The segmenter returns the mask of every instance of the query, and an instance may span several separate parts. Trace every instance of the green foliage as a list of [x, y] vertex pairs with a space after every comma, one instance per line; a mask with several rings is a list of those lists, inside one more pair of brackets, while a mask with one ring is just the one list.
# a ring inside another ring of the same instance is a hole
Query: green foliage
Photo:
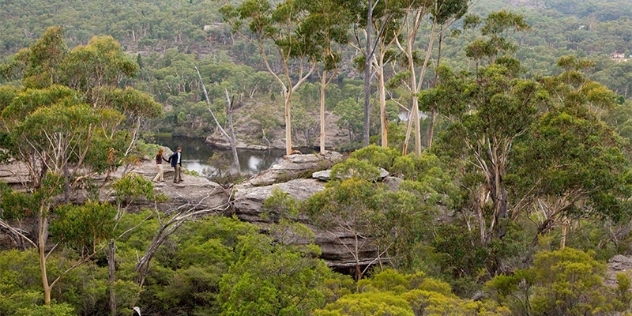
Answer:
[[58, 195], [62, 192], [62, 186], [63, 180], [61, 176], [54, 173], [50, 172], [43, 178], [41, 187], [31, 194], [23, 192], [8, 190], [2, 191], [2, 199], [1, 206], [8, 218], [13, 218], [22, 219], [26, 217], [37, 216], [42, 216], [47, 217], [49, 209], [52, 203], [52, 198]]
[[339, 118], [336, 124], [341, 128], [345, 129], [349, 132], [350, 142], [356, 141], [361, 134], [363, 121], [362, 123], [362, 108], [356, 99], [351, 97], [337, 103], [334, 109], [334, 114], [338, 115]]
[[[537, 253], [532, 267], [516, 271], [513, 276], [498, 276], [485, 285], [494, 292], [497, 300], [501, 303], [507, 303], [515, 315], [547, 314], [552, 315], [570, 315], [606, 313], [620, 306], [621, 302], [616, 299], [605, 299], [610, 296], [610, 289], [604, 286], [603, 282], [605, 266], [601, 263], [593, 259], [591, 254], [570, 248], [565, 248], [564, 250], [552, 251], [544, 251]], [[621, 288], [626, 287], [625, 280], [621, 278], [620, 283]]]
[[477, 302], [461, 299], [452, 294], [449, 285], [440, 281], [424, 276], [423, 273], [411, 274], [401, 274], [393, 270], [387, 269], [370, 278], [358, 282], [358, 293], [348, 294], [334, 302], [327, 305], [324, 309], [316, 311], [316, 315], [467, 315], [471, 314], [482, 315], [510, 315], [507, 310], [490, 302]]
[[37, 254], [33, 251], [27, 251], [10, 250], [1, 252], [0, 261], [0, 291], [0, 314], [9, 315], [20, 309], [25, 309], [41, 303], [42, 294], [41, 289], [37, 287], [41, 285], [38, 276], [39, 271], [36, 265], [30, 264], [37, 262]]
[[74, 310], [70, 305], [63, 303], [59, 304], [51, 304], [51, 306], [40, 306], [18, 309], [14, 315], [25, 316], [70, 316], [75, 315]]
[[425, 152], [420, 156], [410, 155], [396, 157], [390, 170], [394, 174], [403, 179], [410, 180], [415, 180], [422, 183], [429, 183], [438, 184], [441, 182], [449, 181], [449, 176], [442, 168], [442, 163], [438, 157], [433, 154]]
[[[543, 82], [550, 94], [562, 95], [566, 97], [558, 102], [552, 102], [551, 109], [539, 118], [525, 142], [516, 146], [516, 158], [519, 167], [511, 178], [520, 190], [517, 194], [521, 195], [533, 189], [530, 195], [543, 197], [566, 196], [566, 201], [582, 201], [583, 206], [575, 202], [561, 202], [554, 212], [575, 217], [596, 216], [617, 221], [628, 217], [626, 196], [628, 196], [627, 176], [630, 163], [621, 149], [625, 147], [620, 137], [608, 126], [597, 117], [602, 109], [615, 108], [615, 100], [609, 96], [611, 92], [604, 90], [602, 86], [589, 81], [580, 73], [573, 70], [569, 70], [556, 77], [546, 78]], [[560, 61], [572, 69], [578, 61], [571, 57]], [[552, 199], [559, 203], [564, 199]], [[529, 177], [523, 178], [527, 173]]]
[[146, 118], [150, 119], [159, 117], [162, 113], [162, 106], [158, 103], [154, 101], [152, 96], [144, 92], [131, 88], [127, 87], [123, 89], [108, 87], [100, 91], [99, 97], [102, 98], [101, 102], [111, 108], [118, 111], [129, 119], [133, 120], [140, 118]]
[[221, 279], [219, 299], [223, 310], [222, 315], [296, 315], [305, 314], [324, 305], [324, 296], [322, 292], [325, 280], [330, 272], [323, 262], [312, 257], [316, 254], [309, 247], [293, 250], [280, 245], [271, 244], [271, 239], [261, 236], [248, 236], [241, 239], [236, 249], [238, 256], [237, 261]]
[[428, 260], [430, 251], [427, 241], [433, 237], [433, 232], [428, 223], [435, 221], [438, 210], [436, 204], [428, 200], [429, 191], [410, 189], [415, 186], [404, 181], [397, 192], [385, 191], [377, 191], [371, 202], [381, 206], [374, 213], [370, 214], [368, 231], [373, 237], [374, 241], [381, 249], [385, 249], [393, 268], [408, 272], [427, 268], [433, 264], [432, 260]]
[[66, 102], [67, 103], [73, 102], [77, 103], [76, 95], [70, 88], [59, 85], [52, 85], [45, 89], [28, 89], [23, 91], [19, 91], [5, 106], [2, 111], [2, 118], [5, 124], [11, 124], [7, 127], [12, 127], [17, 125], [23, 121], [27, 116], [39, 108], [53, 104]]
[[36, 215], [39, 208], [39, 204], [37, 199], [33, 195], [29, 195], [24, 193], [5, 189], [2, 193], [1, 212], [3, 219], [22, 219]]
[[23, 83], [26, 88], [44, 88], [58, 82], [60, 76], [59, 72], [64, 59], [67, 54], [67, 50], [66, 45], [63, 40], [63, 31], [61, 27], [51, 27], [46, 30], [36, 42], [30, 47], [28, 51], [16, 56], [18, 58], [25, 58], [21, 61], [25, 64]]
[[374, 166], [385, 169], [390, 170], [393, 163], [401, 154], [396, 150], [392, 148], [384, 148], [380, 146], [374, 145], [370, 145], [359, 149], [351, 153], [350, 158], [360, 160], [364, 160], [370, 162]]
[[112, 237], [115, 226], [117, 211], [116, 207], [107, 203], [89, 202], [83, 205], [75, 205], [67, 204], [56, 207], [54, 212], [58, 217], [51, 223], [50, 230], [54, 240], [66, 244], [71, 247], [86, 253], [95, 253], [98, 244]]
[[629, 276], [625, 273], [617, 273], [616, 276], [617, 286], [615, 290], [616, 299], [618, 303], [622, 304], [616, 310], [623, 311], [627, 310], [630, 305], [632, 301], [632, 295], [630, 292], [631, 287], [630, 286], [631, 282]]
[[154, 260], [154, 267], [147, 280], [147, 287], [151, 291], [144, 293], [138, 306], [148, 306], [145, 311], [174, 314], [180, 313], [197, 314], [229, 314], [262, 313], [266, 310], [275, 315], [279, 313], [306, 314], [313, 309], [323, 305], [325, 288], [324, 280], [332, 277], [331, 273], [322, 261], [315, 258], [319, 252], [313, 247], [289, 246], [273, 242], [271, 238], [259, 234], [256, 226], [234, 219], [216, 216], [212, 216], [201, 220], [188, 223], [172, 236], [172, 243], [165, 243]]
[[315, 315], [324, 316], [340, 316], [344, 315], [363, 316], [384, 316], [388, 315], [399, 316], [411, 316], [415, 315], [406, 300], [391, 293], [383, 293], [367, 292], [369, 293], [352, 294], [344, 296], [335, 302], [327, 305], [324, 310], [317, 310]]
[[375, 181], [379, 179], [380, 175], [380, 170], [375, 166], [368, 161], [364, 160], [360, 160], [353, 158], [348, 158], [344, 162], [336, 164], [332, 169], [331, 174], [331, 178], [337, 178], [341, 179], [354, 178], [362, 179], [366, 181]]
[[[100, 270], [95, 265], [85, 265], [77, 268], [60, 280], [57, 286], [59, 290], [53, 293], [54, 298], [48, 313], [48, 308], [43, 305], [43, 297], [37, 253], [34, 249], [29, 250], [5, 250], [0, 253], [0, 307], [0, 315], [76, 315], [83, 312], [97, 311], [99, 307], [99, 301], [104, 298], [105, 290], [103, 282], [95, 279], [107, 277], [107, 271]], [[51, 263], [49, 274], [58, 275], [62, 269], [67, 268], [67, 258], [62, 258], [57, 254], [53, 253], [50, 257]]]
[[278, 218], [296, 218], [298, 214], [298, 203], [294, 198], [277, 187], [274, 187], [271, 196], [265, 200], [263, 205], [265, 211], [272, 213], [274, 214], [269, 214]]
[[154, 199], [154, 188], [152, 182], [143, 176], [135, 173], [129, 173], [117, 180], [112, 184], [119, 203], [124, 202], [130, 202], [142, 198], [150, 200]]
[[200, 176], [199, 172], [198, 172], [194, 170], [192, 170], [184, 169], [183, 173], [187, 175], [189, 175], [198, 177]]

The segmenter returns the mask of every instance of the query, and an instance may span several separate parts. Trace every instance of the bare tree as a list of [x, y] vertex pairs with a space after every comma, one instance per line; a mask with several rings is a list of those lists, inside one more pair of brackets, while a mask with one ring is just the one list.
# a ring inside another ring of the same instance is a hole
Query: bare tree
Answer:
[[233, 119], [233, 112], [236, 107], [235, 97], [230, 97], [227, 89], [225, 89], [226, 98], [227, 100], [226, 111], [228, 119], [230, 135], [227, 133], [217, 119], [212, 110], [210, 100], [205, 86], [198, 68], [195, 67], [202, 87], [207, 105], [207, 108], [214, 120], [217, 126], [220, 131], [225, 137], [229, 139], [231, 149], [233, 158], [233, 163], [239, 175], [241, 170], [236, 144], [236, 137], [234, 132]]

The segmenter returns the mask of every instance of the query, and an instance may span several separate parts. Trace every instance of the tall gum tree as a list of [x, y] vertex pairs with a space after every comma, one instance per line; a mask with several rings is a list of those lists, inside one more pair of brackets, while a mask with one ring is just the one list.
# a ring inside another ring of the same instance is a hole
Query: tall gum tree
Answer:
[[[455, 73], [445, 67], [438, 67], [439, 80], [436, 88], [425, 91], [420, 97], [421, 104], [439, 104], [439, 113], [447, 117], [452, 124], [444, 137], [449, 144], [448, 151], [454, 154], [473, 175], [480, 176], [482, 181], [467, 186], [474, 201], [474, 212], [478, 221], [480, 240], [485, 243], [504, 234], [503, 229], [499, 224], [501, 220], [508, 217], [508, 203], [505, 179], [508, 170], [513, 144], [520, 137], [526, 134], [536, 119], [537, 110], [546, 100], [548, 95], [536, 81], [520, 78], [522, 70], [518, 61], [505, 55], [511, 45], [505, 38], [499, 35], [508, 29], [527, 28], [521, 16], [501, 11], [487, 16], [482, 32], [493, 31], [493, 35], [487, 40], [477, 40], [465, 50], [470, 52], [472, 47], [482, 43], [487, 47], [479, 57], [485, 57], [492, 61], [489, 65], [476, 70], [475, 74], [465, 72]], [[485, 213], [485, 205], [490, 199], [492, 203], [492, 215], [489, 219]], [[498, 57], [500, 51], [503, 55]]]
[[[625, 221], [630, 217], [629, 204], [630, 186], [627, 179], [630, 168], [629, 152], [623, 139], [609, 126], [600, 119], [601, 114], [613, 110], [617, 107], [617, 95], [603, 86], [586, 78], [582, 72], [593, 65], [591, 62], [573, 57], [562, 57], [557, 64], [564, 70], [560, 75], [541, 79], [541, 84], [551, 96], [547, 110], [537, 122], [525, 142], [516, 146], [515, 160], [519, 161], [512, 176], [514, 195], [522, 197], [514, 207], [513, 217], [518, 216], [521, 210], [536, 210], [533, 214], [538, 224], [537, 235], [546, 234], [557, 226], [562, 228], [561, 248], [565, 246], [566, 232], [572, 221], [584, 218], [596, 217], [614, 222]], [[534, 235], [534, 242], [538, 239]]]
[[[519, 137], [525, 134], [536, 119], [536, 107], [541, 101], [540, 87], [535, 82], [517, 78], [517, 74], [507, 69], [505, 65], [494, 64], [484, 69], [484, 74], [477, 80], [468, 76], [462, 77], [448, 72], [443, 68], [439, 69], [441, 78], [437, 89], [444, 89], [432, 97], [441, 99], [442, 104], [452, 104], [447, 107], [440, 107], [440, 112], [453, 122], [444, 138], [452, 140], [447, 145], [458, 160], [462, 160], [467, 172], [481, 177], [480, 186], [472, 182], [466, 186], [476, 201], [474, 209], [479, 225], [481, 243], [503, 234], [497, 228], [500, 220], [507, 217], [508, 211], [505, 178], [510, 161], [512, 146]], [[488, 225], [486, 224], [485, 205], [490, 198], [492, 203], [492, 216]]]
[[375, 51], [372, 57], [372, 62], [377, 82], [377, 91], [380, 116], [380, 126], [381, 146], [388, 149], [388, 123], [386, 107], [386, 100], [387, 96], [386, 85], [386, 77], [385, 68], [388, 63], [394, 59], [395, 53], [392, 48], [399, 34], [396, 30], [400, 27], [401, 19], [401, 11], [397, 8], [392, 8], [391, 2], [380, 2], [372, 16], [373, 29], [378, 30], [375, 35]]
[[301, 28], [307, 33], [311, 34], [311, 38], [319, 53], [317, 57], [322, 66], [320, 73], [320, 138], [319, 142], [320, 146], [320, 154], [324, 155], [326, 151], [326, 123], [325, 119], [326, 107], [326, 88], [337, 75], [338, 65], [340, 61], [340, 55], [337, 50], [339, 45], [349, 43], [349, 35], [347, 29], [349, 28], [350, 12], [335, 0], [320, 0], [316, 1], [308, 0], [303, 0], [300, 5], [304, 7], [308, 13], [308, 15], [301, 24]]
[[[60, 174], [49, 172], [42, 180], [41, 186], [32, 193], [15, 192], [10, 190], [2, 192], [2, 201], [0, 205], [2, 209], [2, 218], [0, 218], [0, 226], [17, 236], [28, 245], [36, 249], [40, 268], [40, 277], [42, 285], [44, 304], [50, 307], [52, 300], [52, 291], [55, 285], [69, 272], [88, 261], [103, 249], [99, 244], [113, 232], [113, 227], [115, 208], [106, 204], [94, 203], [78, 206], [68, 204], [56, 206], [55, 197], [60, 194], [63, 183], [63, 179]], [[59, 273], [50, 275], [49, 257], [61, 246], [66, 246], [75, 249], [79, 254], [66, 257]], [[27, 217], [34, 217], [37, 222], [37, 231], [32, 234], [35, 236], [27, 236], [21, 228], [10, 226], [8, 220], [17, 220], [18, 222]], [[54, 239], [52, 243], [49, 239], [50, 230], [54, 231]], [[53, 209], [56, 217], [55, 221], [51, 223]]]
[[[291, 99], [294, 92], [309, 78], [316, 68], [318, 48], [314, 44], [310, 33], [299, 27], [306, 15], [305, 11], [293, 0], [287, 0], [277, 4], [273, 7], [268, 0], [249, 0], [236, 7], [228, 5], [221, 8], [221, 12], [225, 20], [233, 25], [235, 31], [239, 32], [243, 24], [247, 23], [250, 36], [245, 36], [255, 43], [263, 60], [265, 67], [278, 83], [284, 98], [284, 108], [286, 151], [287, 156], [292, 153]], [[279, 63], [278, 68], [271, 64], [276, 58]], [[270, 48], [276, 49], [276, 54], [270, 53]]]
[[349, 9], [353, 17], [353, 25], [355, 41], [351, 45], [363, 55], [357, 59], [358, 67], [363, 71], [364, 85], [362, 144], [368, 147], [370, 139], [370, 115], [371, 83], [373, 76], [377, 76], [378, 80], [378, 95], [381, 101], [383, 96], [384, 102], [380, 102], [380, 111], [381, 119], [380, 123], [382, 146], [386, 147], [387, 143], [386, 139], [387, 131], [385, 103], [386, 90], [379, 88], [384, 86], [384, 66], [387, 60], [386, 56], [390, 54], [389, 47], [393, 40], [392, 36], [387, 35], [387, 29], [392, 26], [392, 22], [397, 20], [392, 17], [396, 12], [391, 10], [390, 1], [358, 0], [353, 1], [342, 1], [343, 5]]
[[[404, 57], [408, 79], [407, 88], [410, 92], [411, 108], [409, 121], [403, 151], [405, 155], [408, 151], [408, 144], [411, 132], [411, 127], [414, 126], [415, 144], [415, 153], [421, 156], [421, 135], [420, 118], [418, 98], [432, 54], [434, 43], [439, 33], [446, 28], [438, 25], [446, 25], [462, 17], [468, 9], [469, 0], [435, 0], [431, 1], [405, 0], [397, 3], [401, 8], [403, 14], [401, 26], [398, 31], [401, 35], [401, 41], [399, 36], [395, 36], [395, 43]], [[424, 59], [420, 61], [417, 55], [416, 42], [419, 30], [427, 20], [430, 25], [430, 31]], [[421, 69], [418, 68], [421, 61]]]

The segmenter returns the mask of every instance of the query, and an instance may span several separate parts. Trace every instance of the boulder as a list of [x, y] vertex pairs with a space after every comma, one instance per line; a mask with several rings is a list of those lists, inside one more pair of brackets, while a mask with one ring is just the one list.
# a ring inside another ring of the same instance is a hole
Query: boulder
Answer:
[[314, 154], [296, 154], [285, 156], [283, 160], [277, 164], [272, 165], [268, 170], [262, 172], [258, 175], [246, 182], [250, 185], [257, 186], [271, 185], [275, 183], [284, 182], [289, 180], [311, 175], [313, 172], [326, 169], [330, 167], [334, 164], [342, 160], [342, 154], [335, 152], [328, 152], [324, 155]]
[[312, 178], [322, 181], [329, 181], [331, 177], [331, 169], [327, 169], [329, 170], [324, 170], [315, 172], [312, 174]]
[[7, 183], [11, 187], [15, 189], [19, 189], [25, 187], [31, 181], [30, 179], [29, 172], [27, 167], [24, 163], [17, 161], [12, 161], [12, 162], [5, 164], [0, 165], [0, 181]]
[[609, 259], [607, 268], [606, 272], [606, 276], [604, 280], [604, 284], [611, 287], [616, 287], [617, 285], [616, 275], [619, 273], [625, 273], [632, 280], [632, 258], [626, 256], [620, 255], [616, 255]]

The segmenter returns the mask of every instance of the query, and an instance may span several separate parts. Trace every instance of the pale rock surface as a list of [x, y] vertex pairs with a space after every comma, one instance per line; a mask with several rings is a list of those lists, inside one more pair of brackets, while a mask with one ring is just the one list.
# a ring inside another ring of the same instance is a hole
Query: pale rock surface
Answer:
[[632, 258], [626, 256], [620, 255], [616, 255], [609, 259], [605, 277], [604, 282], [607, 285], [611, 287], [617, 287], [616, 275], [619, 273], [625, 273], [632, 280]]
[[343, 156], [339, 153], [335, 152], [328, 152], [322, 156], [318, 154], [295, 154], [287, 156], [277, 164], [273, 165], [267, 170], [262, 172], [255, 177], [247, 181], [244, 185], [262, 186], [282, 182], [301, 177], [306, 174], [312, 174], [313, 172], [329, 168], [334, 164], [342, 160]]

